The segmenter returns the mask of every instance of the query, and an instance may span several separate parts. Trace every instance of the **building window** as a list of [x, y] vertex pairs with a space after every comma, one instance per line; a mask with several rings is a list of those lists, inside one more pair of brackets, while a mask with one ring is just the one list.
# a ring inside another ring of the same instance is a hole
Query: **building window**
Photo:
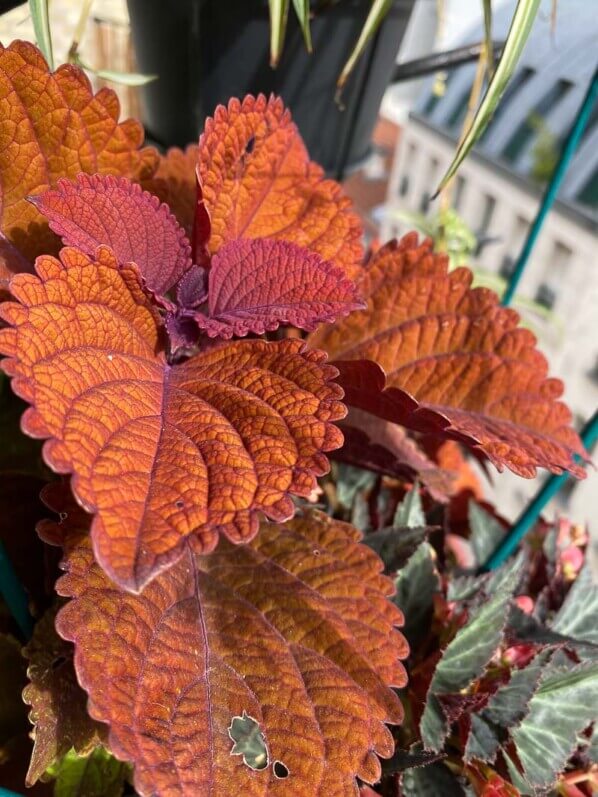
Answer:
[[404, 196], [408, 193], [409, 189], [409, 179], [408, 175], [403, 175], [400, 181], [399, 190], [399, 195]]
[[588, 373], [589, 378], [598, 385], [598, 356], [596, 356], [595, 361], [593, 366]]
[[573, 85], [570, 81], [560, 80], [555, 83], [530, 112], [525, 120], [515, 131], [507, 143], [502, 153], [503, 157], [513, 164], [517, 161], [537, 131], [538, 124], [533, 121], [539, 117], [543, 120], [557, 103], [561, 101]]
[[542, 283], [538, 288], [535, 297], [535, 302], [540, 305], [549, 310], [554, 307], [556, 300], [556, 291], [546, 283]]
[[492, 195], [485, 194], [483, 198], [483, 206], [478, 227], [476, 231], [477, 244], [474, 254], [477, 258], [480, 255], [484, 247], [488, 242], [487, 235], [492, 219], [496, 205], [496, 200]]
[[459, 128], [462, 124], [465, 118], [467, 111], [470, 93], [471, 93], [471, 87], [469, 87], [464, 91], [462, 92], [457, 103], [453, 108], [447, 119], [447, 127], [451, 128]]
[[593, 172], [593, 173], [577, 194], [576, 199], [579, 203], [587, 205], [591, 207], [598, 207], [598, 169]]
[[528, 67], [524, 67], [516, 73], [509, 82], [505, 91], [495, 111], [490, 123], [482, 135], [482, 141], [486, 139], [490, 133], [493, 126], [503, 116], [505, 111], [508, 107], [510, 101], [528, 82], [535, 74], [534, 70]]
[[505, 255], [502, 260], [499, 270], [500, 276], [506, 280], [510, 279], [514, 271], [515, 265], [515, 259], [509, 255]]
[[422, 195], [419, 208], [421, 213], [427, 213], [428, 209], [429, 209], [430, 199], [431, 196], [429, 192], [425, 191]]
[[465, 179], [460, 174], [456, 178], [454, 195], [453, 198], [453, 207], [457, 212], [460, 208], [462, 203], [465, 186]]

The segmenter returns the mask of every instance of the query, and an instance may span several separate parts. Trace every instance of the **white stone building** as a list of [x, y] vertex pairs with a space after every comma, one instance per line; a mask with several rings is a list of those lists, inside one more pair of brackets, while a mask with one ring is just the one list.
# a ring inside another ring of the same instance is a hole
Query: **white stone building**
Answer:
[[[564, 139], [581, 103], [598, 60], [598, 6], [587, 0], [572, 0], [559, 4], [555, 30], [550, 29], [551, 0], [545, 0], [515, 75], [483, 139], [462, 166], [453, 185], [453, 206], [485, 245], [479, 246], [471, 265], [508, 278], [538, 207], [543, 188], [531, 178], [538, 137], [537, 119], [557, 145]], [[551, 373], [566, 382], [565, 398], [575, 415], [578, 427], [598, 407], [598, 103], [554, 205], [538, 240], [518, 290], [518, 298], [537, 303], [550, 312], [546, 319], [531, 311], [526, 319], [539, 338], [539, 346], [549, 360]], [[385, 206], [380, 214], [382, 240], [402, 234], [409, 226], [399, 219], [401, 211], [436, 213], [437, 208], [429, 199], [452, 158], [465, 115], [476, 65], [472, 64], [455, 69], [447, 76], [445, 93], [439, 97], [432, 91], [433, 77], [425, 82], [399, 139]], [[592, 471], [584, 483], [570, 482], [555, 503], [574, 520], [591, 520], [598, 509], [598, 473]], [[531, 483], [508, 475], [495, 479], [495, 497], [503, 513], [513, 519], [538, 486], [538, 479]], [[495, 14], [494, 39], [505, 38], [514, 3], [508, 3]], [[482, 40], [483, 36], [481, 24], [470, 30], [461, 44]], [[384, 105], [392, 114], [392, 92]]]

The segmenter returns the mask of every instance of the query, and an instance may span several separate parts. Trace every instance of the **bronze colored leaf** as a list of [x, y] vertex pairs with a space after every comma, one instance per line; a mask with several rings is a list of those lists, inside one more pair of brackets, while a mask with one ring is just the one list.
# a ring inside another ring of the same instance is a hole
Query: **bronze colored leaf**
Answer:
[[351, 202], [336, 181], [326, 179], [320, 166], [311, 161], [297, 129], [280, 98], [261, 96], [230, 100], [228, 107], [218, 106], [212, 118], [208, 118], [199, 143], [198, 175], [211, 222], [210, 250], [213, 254], [231, 239], [264, 237], [285, 240], [312, 249], [325, 260], [330, 260], [352, 277], [359, 272], [363, 251], [360, 241], [362, 230], [359, 218], [351, 209]]
[[47, 612], [35, 626], [33, 637], [24, 650], [24, 654], [29, 661], [27, 673], [30, 682], [23, 691], [23, 700], [32, 707], [29, 716], [33, 726], [34, 746], [26, 782], [29, 786], [38, 781], [45, 771], [73, 747], [78, 754], [85, 755], [104, 740], [106, 728], [89, 717], [86, 708], [86, 695], [77, 682], [73, 665], [73, 646], [59, 637], [54, 628], [56, 609]]
[[332, 382], [337, 370], [325, 363], [325, 353], [307, 349], [303, 341], [238, 341], [215, 347], [177, 365], [168, 364], [161, 343], [162, 332], [155, 310], [141, 288], [136, 267], [120, 267], [110, 249], [101, 246], [95, 261], [75, 249], [63, 248], [60, 259], [39, 257], [36, 267], [39, 276], [20, 274], [11, 281], [11, 292], [17, 301], [0, 305], [0, 316], [15, 326], [0, 331], [0, 351], [9, 356], [1, 365], [13, 378], [12, 389], [33, 406], [23, 416], [23, 429], [32, 436], [46, 439], [43, 456], [56, 472], [74, 474], [73, 489], [81, 505], [96, 516], [91, 531], [96, 556], [111, 578], [127, 589], [136, 590], [183, 554], [183, 541], [192, 535], [194, 547], [205, 553], [214, 548], [220, 531], [238, 543], [257, 533], [259, 512], [275, 520], [286, 520], [295, 512], [290, 495], [308, 495], [329, 465], [325, 453], [342, 445], [342, 435], [333, 423], [345, 415], [341, 389]]
[[461, 440], [489, 458], [500, 471], [505, 466], [522, 477], [534, 477], [539, 466], [558, 474], [566, 469], [582, 479], [585, 469], [575, 461], [574, 455], [587, 456], [571, 424], [571, 412], [559, 399], [564, 387], [560, 380], [547, 378], [547, 361], [536, 348], [536, 339], [529, 330], [518, 327], [519, 317], [515, 311], [499, 306], [496, 294], [484, 288], [471, 289], [472, 272], [462, 267], [449, 273], [447, 257], [433, 254], [430, 241], [418, 242], [416, 234], [411, 234], [382, 248], [371, 260], [358, 286], [369, 307], [310, 336], [310, 344], [326, 350], [341, 372], [339, 380], [344, 387], [348, 404], [417, 430]]
[[[401, 704], [388, 685], [404, 686], [406, 674], [399, 660], [407, 655], [407, 643], [394, 626], [402, 623], [401, 613], [386, 599], [393, 591], [392, 581], [381, 575], [382, 563], [371, 550], [359, 544], [360, 535], [355, 528], [314, 512], [283, 525], [265, 524], [250, 544], [237, 547], [223, 540], [211, 556], [198, 556], [188, 546], [178, 563], [152, 581], [140, 595], [130, 595], [111, 584], [96, 563], [86, 533], [68, 533], [66, 543], [65, 575], [58, 584], [59, 593], [73, 599], [59, 613], [59, 633], [75, 643], [77, 673], [89, 696], [90, 714], [110, 725], [110, 746], [118, 757], [135, 763], [135, 786], [140, 795], [198, 795], [216, 797], [235, 795], [302, 797], [356, 797], [356, 776], [367, 782], [377, 782], [381, 772], [378, 756], [390, 757], [394, 742], [384, 722], [401, 722]], [[267, 766], [258, 750], [260, 740], [266, 747]]]
[[158, 154], [151, 148], [139, 149], [144, 139], [141, 124], [132, 120], [118, 121], [120, 110], [116, 93], [104, 88], [94, 95], [87, 77], [79, 67], [64, 65], [51, 73], [38, 49], [26, 42], [14, 41], [7, 48], [0, 46], [0, 227], [8, 242], [16, 246], [19, 255], [7, 246], [0, 246], [0, 289], [5, 288], [11, 274], [22, 270], [38, 254], [57, 251], [57, 242], [41, 215], [26, 199], [55, 185], [59, 177], [73, 178], [80, 172], [122, 175], [135, 180], [148, 179], [158, 166]]

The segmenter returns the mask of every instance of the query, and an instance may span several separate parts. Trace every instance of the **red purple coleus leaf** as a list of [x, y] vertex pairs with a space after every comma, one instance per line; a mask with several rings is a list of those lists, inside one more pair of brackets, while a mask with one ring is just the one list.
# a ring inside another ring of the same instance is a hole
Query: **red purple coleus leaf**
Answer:
[[208, 312], [194, 314], [195, 323], [211, 337], [231, 338], [274, 330], [282, 323], [312, 331], [320, 323], [333, 321], [364, 305], [359, 301], [354, 284], [346, 278], [343, 272], [316, 254], [287, 241], [259, 238], [232, 241], [224, 245], [212, 259], [208, 279]]
[[[174, 350], [184, 343], [192, 345], [202, 331], [210, 337], [232, 338], [272, 331], [283, 323], [312, 331], [320, 322], [329, 322], [365, 305], [359, 301], [355, 287], [342, 270], [306, 248], [283, 240], [254, 239], [228, 241], [210, 260], [206, 247], [209, 223], [203, 200], [199, 193], [195, 232], [195, 253], [201, 255], [199, 264], [193, 264], [190, 243], [169, 208], [139, 186], [123, 178], [82, 174], [73, 182], [61, 179], [56, 189], [30, 199], [49, 220], [51, 229], [62, 237], [65, 244], [76, 247], [93, 258], [99, 246], [109, 245], [120, 265], [135, 262], [148, 288], [171, 313], [167, 324]], [[176, 305], [165, 295], [176, 286]], [[208, 299], [206, 313], [200, 307]]]
[[109, 176], [80, 174], [75, 181], [59, 180], [56, 188], [29, 199], [48, 220], [51, 229], [62, 238], [64, 244], [78, 248], [89, 256], [94, 256], [100, 245], [110, 246], [120, 265], [132, 262], [138, 266], [148, 287], [155, 293], [167, 293], [192, 266], [190, 242], [168, 207], [138, 185], [126, 179]]

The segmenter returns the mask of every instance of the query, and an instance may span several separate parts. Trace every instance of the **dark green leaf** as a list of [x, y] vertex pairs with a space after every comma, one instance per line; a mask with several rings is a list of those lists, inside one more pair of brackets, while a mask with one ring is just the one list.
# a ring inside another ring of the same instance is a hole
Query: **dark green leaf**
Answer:
[[474, 501], [469, 501], [468, 514], [470, 529], [470, 539], [476, 560], [477, 565], [483, 565], [495, 550], [505, 535], [506, 531], [503, 525], [493, 516]]
[[386, 572], [393, 573], [401, 569], [415, 552], [421, 543], [425, 541], [428, 535], [435, 527], [425, 527], [397, 528], [388, 528], [369, 534], [364, 538], [363, 542], [375, 551], [384, 563]]
[[562, 770], [577, 745], [577, 735], [587, 727], [596, 717], [596, 697], [598, 693], [598, 662], [586, 662], [563, 669], [560, 665], [552, 664], [546, 669], [541, 679], [539, 687], [531, 701], [529, 711], [519, 726], [511, 733], [527, 780], [535, 787], [541, 789], [550, 788]]
[[363, 492], [369, 492], [375, 484], [377, 478], [376, 474], [363, 469], [342, 463], [335, 465], [337, 476], [336, 482], [337, 490], [337, 501], [344, 507], [348, 509], [352, 508], [357, 494]]
[[464, 755], [465, 761], [469, 762], [475, 758], [485, 762], [493, 762], [500, 746], [506, 737], [508, 731], [525, 717], [531, 699], [538, 685], [547, 657], [541, 653], [524, 668], [513, 671], [510, 680], [499, 688], [489, 701], [486, 707], [471, 717], [471, 728]]
[[561, 608], [549, 626], [552, 631], [579, 641], [583, 641], [598, 645], [598, 585], [594, 580], [590, 564], [586, 562], [572, 586]]
[[422, 527], [426, 525], [425, 517], [422, 506], [418, 483], [416, 481], [412, 488], [398, 506], [394, 517], [393, 524], [394, 528], [409, 527]]
[[395, 582], [397, 593], [392, 599], [401, 609], [405, 617], [405, 625], [402, 631], [412, 647], [429, 632], [433, 611], [433, 597], [440, 589], [440, 581], [435, 562], [435, 554], [431, 546], [427, 543], [422, 543], [399, 573]]
[[466, 792], [460, 782], [444, 764], [438, 762], [422, 768], [411, 769], [404, 773], [401, 783], [403, 797], [451, 797], [465, 797]]
[[384, 775], [388, 775], [419, 767], [425, 767], [440, 760], [445, 757], [443, 753], [435, 753], [413, 748], [409, 750], [396, 749], [394, 753], [390, 759], [382, 760], [382, 766]]
[[460, 629], [444, 651], [438, 664], [429, 688], [428, 696], [420, 726], [423, 741], [427, 749], [440, 751], [449, 729], [437, 697], [444, 694], [453, 694], [467, 688], [482, 675], [487, 665], [502, 641], [509, 605], [520, 577], [518, 560], [503, 571], [495, 592], [491, 598], [474, 612], [466, 625]]

